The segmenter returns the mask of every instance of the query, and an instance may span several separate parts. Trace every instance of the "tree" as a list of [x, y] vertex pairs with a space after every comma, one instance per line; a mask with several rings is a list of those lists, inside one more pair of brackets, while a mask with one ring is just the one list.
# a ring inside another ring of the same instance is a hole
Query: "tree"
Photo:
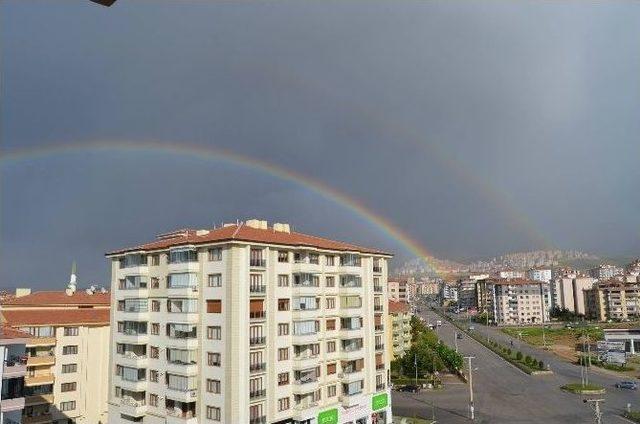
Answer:
[[523, 355], [519, 350], [516, 354], [516, 358], [519, 362], [521, 359], [522, 361]]

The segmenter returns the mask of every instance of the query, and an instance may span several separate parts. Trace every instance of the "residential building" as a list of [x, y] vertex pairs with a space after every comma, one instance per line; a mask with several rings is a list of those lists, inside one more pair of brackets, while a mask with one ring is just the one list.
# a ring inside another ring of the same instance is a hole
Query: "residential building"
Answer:
[[406, 278], [390, 277], [388, 281], [388, 299], [398, 302], [406, 302], [408, 299], [408, 295], [407, 288], [408, 282]]
[[597, 280], [591, 277], [577, 275], [568, 277], [559, 277], [552, 281], [551, 286], [551, 304], [560, 309], [566, 309], [577, 314], [586, 314], [586, 300], [584, 296], [584, 290], [591, 289]]
[[589, 318], [601, 321], [614, 320], [626, 320], [640, 317], [640, 283], [628, 281], [627, 282], [614, 279], [610, 279], [596, 284], [590, 289], [586, 290], [585, 295], [585, 302], [586, 308], [585, 313]]
[[548, 283], [552, 280], [552, 270], [549, 268], [532, 268], [527, 271], [527, 278], [531, 280], [543, 282]]
[[624, 269], [620, 267], [614, 265], [608, 264], [602, 264], [595, 268], [589, 270], [589, 275], [600, 280], [605, 280], [613, 278], [618, 275], [624, 274]]
[[517, 279], [497, 279], [488, 281], [492, 297], [491, 303], [493, 307], [493, 318], [498, 325], [539, 324], [549, 321], [548, 312], [548, 307], [545, 302], [546, 296], [545, 290], [547, 286], [543, 283], [531, 280]]
[[392, 346], [390, 353], [390, 360], [397, 358], [402, 357], [407, 350], [411, 347], [411, 327], [410, 323], [411, 317], [410, 307], [407, 302], [389, 301], [388, 305], [387, 328], [387, 346]]
[[387, 267], [388, 253], [291, 231], [289, 225], [258, 220], [251, 220], [208, 230], [183, 230], [161, 235], [153, 242], [108, 253], [112, 275], [112, 333], [109, 396], [109, 424], [142, 421], [146, 423], [300, 423], [391, 422], [391, 409], [388, 381], [390, 349], [385, 343], [385, 316], [387, 312]]
[[440, 286], [440, 296], [443, 302], [443, 303], [454, 302], [458, 302], [458, 290], [457, 286], [455, 282], [443, 282]]
[[72, 422], [79, 424], [107, 424], [107, 388], [109, 337], [109, 294], [95, 291], [75, 291], [75, 283], [70, 288], [65, 291], [44, 291], [31, 293], [30, 289], [17, 289], [15, 297], [5, 299], [1, 306], [0, 315], [4, 325], [24, 331], [30, 335], [26, 343], [26, 375], [24, 379], [25, 403], [22, 422], [31, 424], [42, 423], [66, 424]]
[[506, 269], [498, 271], [498, 277], [502, 279], [523, 279], [526, 277], [524, 271], [512, 269]]
[[29, 334], [4, 326], [0, 326], [0, 358], [3, 360], [0, 364], [0, 380], [1, 384], [0, 399], [0, 423], [5, 424], [20, 424], [22, 421], [22, 412], [25, 407], [24, 390], [24, 378], [26, 374], [26, 364], [25, 345], [30, 338]]
[[477, 280], [473, 279], [465, 279], [459, 281], [457, 286], [458, 308], [461, 310], [472, 310], [477, 309], [478, 305], [477, 300]]

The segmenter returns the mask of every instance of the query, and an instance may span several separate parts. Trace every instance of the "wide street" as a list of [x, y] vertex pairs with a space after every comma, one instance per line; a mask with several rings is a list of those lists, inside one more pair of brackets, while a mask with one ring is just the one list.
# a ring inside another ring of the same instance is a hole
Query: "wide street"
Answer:
[[[640, 408], [640, 396], [639, 392], [616, 389], [613, 385], [623, 378], [599, 370], [590, 372], [590, 381], [604, 386], [607, 390], [605, 395], [584, 397], [563, 392], [558, 388], [563, 384], [580, 381], [580, 368], [559, 359], [550, 353], [532, 348], [514, 339], [514, 348], [544, 361], [554, 371], [554, 375], [529, 376], [513, 366], [465, 334], [458, 342], [458, 349], [465, 356], [473, 356], [473, 381], [476, 416], [476, 422], [489, 423], [594, 423], [593, 411], [583, 402], [583, 398], [604, 398], [603, 408], [603, 423], [621, 423], [629, 422], [619, 416], [629, 402], [633, 408]], [[435, 418], [440, 423], [468, 423], [469, 386], [457, 380], [446, 380], [444, 390], [423, 392], [416, 395], [393, 391], [393, 415], [431, 417], [433, 404], [435, 408]], [[433, 313], [423, 311], [422, 316], [430, 322], [442, 319], [443, 324], [438, 330], [440, 338], [448, 345], [454, 346], [456, 329], [452, 324]], [[496, 329], [475, 325], [476, 331], [507, 344], [513, 339]]]

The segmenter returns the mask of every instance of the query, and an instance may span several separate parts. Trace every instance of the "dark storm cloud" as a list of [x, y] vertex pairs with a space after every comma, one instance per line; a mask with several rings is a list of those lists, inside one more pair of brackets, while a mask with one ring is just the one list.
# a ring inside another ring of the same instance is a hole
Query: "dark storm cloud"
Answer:
[[[324, 2], [184, 2], [122, 0], [108, 10], [83, 1], [31, 2], [2, 1], [2, 150], [101, 140], [156, 140], [174, 145], [181, 142], [227, 149], [274, 163], [341, 190], [392, 221], [441, 256], [472, 256], [548, 246], [584, 249], [604, 254], [634, 254], [640, 247], [638, 180], [640, 89], [640, 5], [616, 1], [593, 5], [576, 2]], [[137, 242], [173, 227], [198, 226], [255, 216], [289, 221], [304, 230], [392, 249], [405, 256], [404, 248], [349, 211], [292, 183], [229, 164], [156, 154], [114, 152], [106, 154], [68, 154], [2, 165], [2, 285], [30, 284], [47, 286], [64, 279], [71, 259], [78, 258], [83, 279], [106, 280], [105, 250]], [[33, 254], [43, 261], [31, 267]]]

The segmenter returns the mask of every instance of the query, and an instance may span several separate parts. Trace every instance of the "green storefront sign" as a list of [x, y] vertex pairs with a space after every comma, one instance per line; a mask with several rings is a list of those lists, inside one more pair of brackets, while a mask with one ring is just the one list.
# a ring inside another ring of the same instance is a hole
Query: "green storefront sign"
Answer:
[[327, 410], [319, 413], [317, 421], [318, 421], [318, 424], [338, 424], [338, 409], [330, 409], [332, 410]]
[[375, 411], [384, 408], [388, 406], [388, 394], [386, 393], [381, 393], [383, 394], [379, 394], [372, 397], [372, 410]]

